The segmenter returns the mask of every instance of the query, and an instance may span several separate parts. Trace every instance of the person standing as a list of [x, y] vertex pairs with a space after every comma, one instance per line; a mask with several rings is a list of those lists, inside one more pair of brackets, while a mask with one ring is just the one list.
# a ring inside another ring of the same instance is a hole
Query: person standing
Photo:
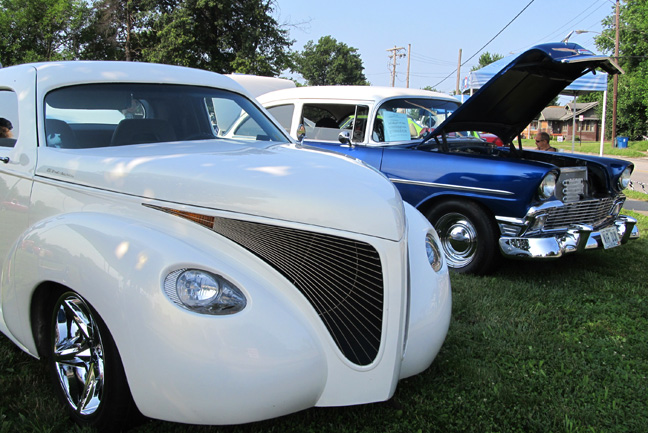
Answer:
[[551, 136], [546, 132], [542, 131], [537, 134], [535, 138], [535, 142], [538, 150], [556, 152], [557, 149], [551, 146], [550, 143]]

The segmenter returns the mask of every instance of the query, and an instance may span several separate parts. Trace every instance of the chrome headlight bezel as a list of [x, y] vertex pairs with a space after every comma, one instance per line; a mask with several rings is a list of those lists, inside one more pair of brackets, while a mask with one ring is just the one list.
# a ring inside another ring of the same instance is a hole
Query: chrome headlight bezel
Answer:
[[633, 167], [629, 166], [622, 172], [620, 176], [618, 181], [618, 185], [621, 190], [626, 189], [629, 185], [631, 178]]
[[183, 268], [169, 273], [164, 282], [164, 292], [175, 304], [187, 310], [202, 314], [213, 315], [227, 315], [236, 313], [244, 309], [248, 302], [242, 291], [227, 279], [220, 275], [199, 269], [191, 269]]
[[545, 200], [550, 198], [554, 195], [558, 178], [558, 176], [555, 172], [551, 171], [545, 175], [538, 187], [538, 196], [541, 200]]
[[439, 272], [443, 266], [443, 255], [441, 249], [435, 236], [433, 232], [428, 232], [426, 235], [425, 243], [427, 258], [430, 265], [435, 272]]

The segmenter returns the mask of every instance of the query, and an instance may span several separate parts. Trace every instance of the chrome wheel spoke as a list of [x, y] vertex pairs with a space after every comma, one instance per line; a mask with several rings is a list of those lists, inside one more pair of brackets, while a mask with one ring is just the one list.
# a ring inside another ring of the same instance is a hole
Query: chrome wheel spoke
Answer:
[[52, 360], [62, 388], [70, 406], [80, 415], [90, 415], [95, 412], [101, 402], [104, 376], [104, 361], [100, 333], [89, 308], [81, 298], [74, 294], [68, 294], [56, 305], [53, 335]]
[[92, 409], [99, 403], [94, 401], [96, 396], [98, 383], [98, 379], [95, 373], [94, 365], [90, 365], [86, 375], [86, 379], [84, 383], [83, 391], [80, 396], [79, 401], [77, 408], [77, 412], [82, 414]]

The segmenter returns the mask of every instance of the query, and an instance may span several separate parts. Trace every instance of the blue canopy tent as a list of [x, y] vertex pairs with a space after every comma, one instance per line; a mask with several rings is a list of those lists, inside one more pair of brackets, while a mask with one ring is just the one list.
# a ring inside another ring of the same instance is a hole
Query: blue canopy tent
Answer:
[[[592, 92], [604, 91], [602, 123], [602, 130], [600, 144], [600, 155], [603, 156], [603, 145], [605, 125], [607, 94], [607, 85], [608, 73], [598, 71], [596, 73], [590, 72], [575, 80], [560, 93], [566, 95], [573, 96], [574, 102], [573, 131], [575, 131], [575, 102], [576, 96]], [[464, 81], [464, 91], [468, 90], [471, 95], [515, 59], [518, 55], [517, 54], [502, 58], [476, 71], [471, 71], [468, 77]], [[572, 152], [574, 151], [575, 145], [575, 135], [573, 132], [572, 137]]]

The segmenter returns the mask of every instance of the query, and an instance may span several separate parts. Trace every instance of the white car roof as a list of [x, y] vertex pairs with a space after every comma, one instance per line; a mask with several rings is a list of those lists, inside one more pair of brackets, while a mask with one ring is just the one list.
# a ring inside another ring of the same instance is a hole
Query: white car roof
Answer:
[[288, 79], [281, 78], [234, 73], [226, 75], [235, 81], [240, 84], [256, 97], [263, 94], [273, 91], [288, 88], [295, 88], [296, 86], [294, 82]]
[[298, 99], [323, 99], [340, 101], [347, 100], [354, 100], [379, 101], [390, 98], [399, 97], [419, 97], [441, 99], [456, 101], [453, 97], [442, 93], [419, 89], [393, 87], [379, 86], [308, 86], [274, 91], [257, 97], [260, 102], [265, 103], [283, 100]]
[[33, 63], [13, 66], [6, 68], [0, 69], [0, 73], [18, 68], [34, 68], [37, 72], [39, 94], [60, 87], [78, 84], [101, 83], [113, 82], [148, 83], [161, 83], [205, 86], [225, 89], [244, 94], [249, 96], [249, 92], [233, 80], [225, 76], [208, 71], [178, 66], [138, 62], [112, 61], [64, 61], [60, 62]]

